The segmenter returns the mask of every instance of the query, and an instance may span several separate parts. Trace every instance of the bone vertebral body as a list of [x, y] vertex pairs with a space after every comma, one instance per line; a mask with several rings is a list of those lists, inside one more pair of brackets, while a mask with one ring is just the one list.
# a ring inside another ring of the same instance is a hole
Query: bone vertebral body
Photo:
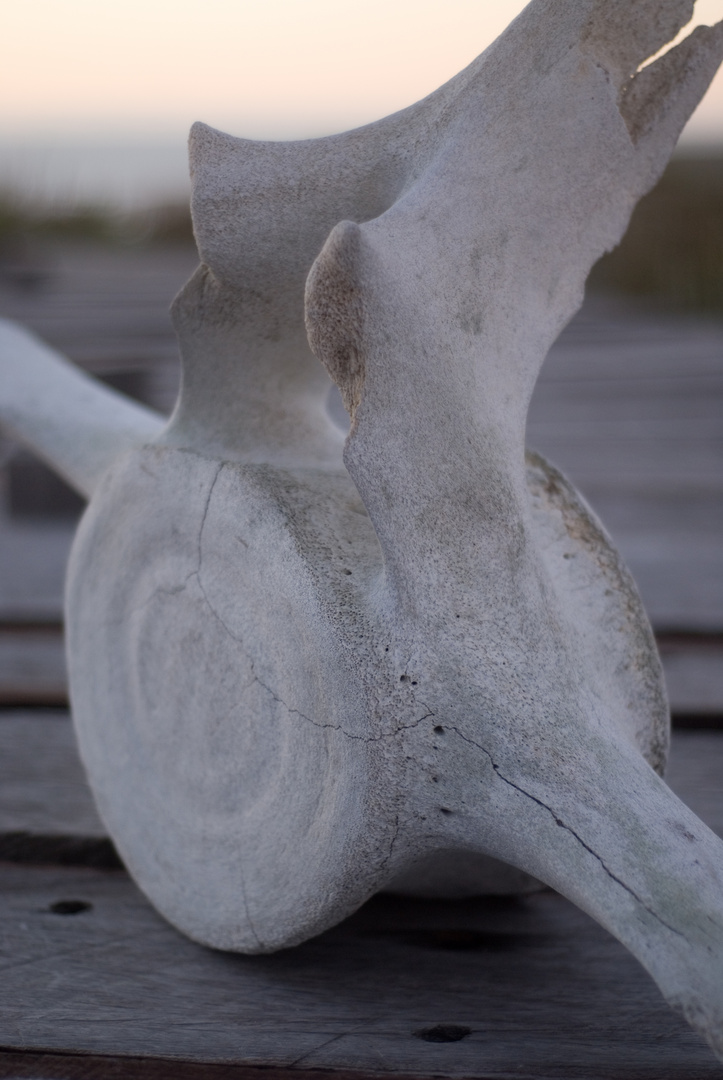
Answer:
[[[587, 751], [584, 734], [602, 723], [596, 703], [615, 682], [615, 739], [663, 769], [667, 717], [655, 647], [631, 581], [595, 521], [560, 475], [536, 457], [528, 465], [531, 514], [540, 544], [533, 553], [502, 554], [509, 567], [476, 565], [414, 618], [402, 617], [386, 594], [380, 546], [357, 493], [344, 473], [279, 470], [217, 461], [168, 448], [150, 447], [127, 458], [107, 476], [81, 526], [69, 574], [69, 639], [76, 723], [104, 816], [133, 872], [160, 908], [192, 936], [222, 948], [263, 951], [300, 941], [343, 917], [381, 887], [440, 895], [523, 891], [535, 885], [505, 862], [505, 845], [482, 809], [501, 786], [491, 765], [514, 758], [507, 770], [520, 780], [544, 775], [564, 736], [569, 745], [571, 777]], [[102, 612], [95, 598], [113, 579], [113, 593]], [[155, 512], [137, 513], [138, 501]], [[434, 867], [441, 854], [445, 875]]]
[[[110, 428], [105, 445], [93, 428], [78, 451], [71, 430], [48, 433], [28, 402], [27, 379], [50, 361], [41, 348], [10, 330], [1, 342], [23, 353], [0, 400], [0, 416], [92, 496], [73, 550], [66, 593], [71, 700], [81, 749], [103, 818], [136, 880], [167, 918], [199, 942], [252, 953], [291, 946], [335, 923], [380, 888], [436, 896], [524, 892], [545, 883], [565, 893], [623, 941], [652, 974], [668, 999], [723, 1053], [723, 845], [666, 788], [667, 704], [652, 634], [633, 584], [603, 529], [565, 478], [524, 446], [527, 407], [545, 352], [579, 304], [591, 264], [621, 238], [636, 200], [655, 182], [723, 54], [723, 29], [703, 28], [649, 66], [638, 70], [691, 16], [689, 0], [534, 0], [498, 41], [457, 78], [412, 108], [355, 132], [303, 143], [253, 143], [196, 126], [191, 139], [194, 220], [202, 265], [173, 305], [184, 365], [180, 400], [168, 425], [109, 394], [97, 400]], [[327, 413], [328, 375], [338, 384], [352, 421], [346, 443]], [[88, 390], [62, 369], [69, 414], [83, 417]]]

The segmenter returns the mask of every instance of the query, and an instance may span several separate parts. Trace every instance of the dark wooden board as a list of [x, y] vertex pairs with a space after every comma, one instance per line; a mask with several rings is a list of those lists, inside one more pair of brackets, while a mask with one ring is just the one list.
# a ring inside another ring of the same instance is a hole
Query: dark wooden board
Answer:
[[17, 625], [0, 623], [0, 706], [16, 705], [67, 705], [67, 675], [62, 627], [58, 625]]
[[[217, 1062], [276, 1067], [449, 1076], [564, 1078], [684, 1078], [721, 1076], [721, 1069], [708, 1049], [666, 1006], [649, 978], [621, 946], [573, 906], [549, 891], [523, 901], [437, 903], [378, 896], [342, 925], [297, 948], [263, 958], [214, 953], [187, 940], [162, 921], [124, 875], [77, 869], [5, 866], [0, 869], [0, 980], [2, 984], [0, 1047], [32, 1050]], [[439, 1026], [469, 1028], [469, 1035], [457, 1042], [429, 1042], [418, 1036]], [[53, 905], [75, 900], [91, 906], [75, 914], [55, 914]]]
[[552, 349], [534, 393], [528, 423], [528, 440], [567, 473], [596, 509], [630, 565], [657, 630], [721, 630], [723, 626], [723, 320], [677, 316], [630, 306], [592, 295]]
[[78, 754], [72, 729], [67, 712], [0, 712], [0, 853], [2, 849], [2, 837], [19, 833], [37, 836], [53, 836], [95, 839], [104, 837], [106, 833], [97, 813]]
[[[0, 1075], [55, 1080], [125, 1076], [153, 1080], [173, 1076], [174, 1062], [217, 1062], [209, 1077], [254, 1079], [247, 1069], [411, 1074], [422, 1076], [602, 1080], [693, 1080], [723, 1075], [708, 1050], [666, 1006], [650, 979], [622, 947], [574, 906], [549, 891], [521, 901], [425, 902], [380, 895], [340, 926], [301, 947], [267, 957], [244, 957], [212, 952], [183, 938], [156, 914], [123, 871], [103, 872], [88, 868], [82, 845], [106, 843], [78, 762], [67, 714], [0, 713], [0, 855], [18, 862], [0, 861], [0, 1049]], [[669, 777], [672, 787], [713, 827], [723, 834], [723, 734], [684, 731], [674, 736]], [[470, 1029], [458, 1042], [429, 1042], [418, 1035], [440, 1026]], [[179, 1080], [195, 1080], [204, 1073], [178, 1071]]]
[[288, 1080], [292, 1077], [298, 1080], [300, 1076], [322, 1080], [332, 1077], [336, 1080], [363, 1080], [380, 1074], [319, 1070], [301, 1072], [297, 1069], [250, 1066], [226, 1063], [186, 1062], [178, 1060], [121, 1057], [111, 1056], [18, 1052], [0, 1049], [0, 1077], [4, 1080]]

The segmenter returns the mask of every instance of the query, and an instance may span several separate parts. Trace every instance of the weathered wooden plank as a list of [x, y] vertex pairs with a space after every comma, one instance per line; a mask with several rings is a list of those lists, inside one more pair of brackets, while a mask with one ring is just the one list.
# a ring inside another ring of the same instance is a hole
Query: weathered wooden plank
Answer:
[[718, 722], [723, 719], [723, 635], [693, 638], [683, 635], [662, 636], [658, 643], [662, 658], [669, 697], [674, 716], [679, 721], [686, 717], [697, 717], [704, 722], [707, 717]]
[[674, 733], [669, 766], [666, 780], [676, 793], [713, 831], [723, 838], [723, 734], [718, 732], [696, 731], [682, 731]]
[[[621, 946], [570, 904], [550, 892], [521, 901], [420, 902], [388, 896], [376, 897], [347, 922], [297, 949], [261, 958], [214, 953], [186, 940], [162, 922], [125, 876], [91, 871], [4, 867], [0, 871], [0, 974], [3, 1004], [0, 1014], [0, 1045], [5, 1047], [277, 1066], [443, 1076], [633, 1078], [717, 1077], [721, 1072], [711, 1053], [664, 1004], [651, 981]], [[461, 1029], [462, 1038], [453, 1042], [428, 1041], [419, 1035], [441, 1026]]]
[[56, 622], [62, 617], [63, 584], [68, 555], [75, 529], [74, 523], [42, 523], [12, 520], [8, 516], [2, 490], [2, 475], [0, 471], [0, 619], [7, 622], [30, 620], [50, 620]]
[[67, 700], [67, 677], [62, 630], [51, 626], [24, 627], [0, 625], [0, 705], [14, 705], [61, 704]]
[[[28, 1072], [12, 1072], [18, 1057], [0, 1061], [0, 1075], [109, 1077], [102, 1055], [170, 1059], [142, 1077], [167, 1077], [175, 1059], [284, 1068], [448, 1076], [669, 1080], [720, 1076], [720, 1067], [686, 1026], [669, 1013], [653, 984], [621, 946], [578, 910], [551, 892], [520, 901], [424, 902], [389, 896], [375, 898], [350, 920], [298, 949], [268, 957], [240, 957], [214, 953], [185, 940], [155, 914], [124, 873], [0, 864], [0, 1047], [84, 1054], [88, 1072], [52, 1072], [54, 1059], [27, 1059]], [[25, 829], [28, 837], [97, 839], [103, 831], [83, 779], [67, 716], [20, 713], [0, 715], [0, 841]], [[684, 731], [674, 736], [669, 782], [693, 808], [723, 835], [723, 735]], [[464, 1036], [456, 1042], [429, 1041], [418, 1034], [451, 1027]]]
[[106, 833], [97, 813], [78, 754], [72, 729], [67, 713], [50, 714], [24, 712], [0, 712], [0, 835], [22, 833], [39, 835], [92, 838], [104, 837]]
[[[319, 1073], [304, 1073], [296, 1069], [260, 1067], [232, 1064], [185, 1062], [175, 1059], [171, 1060], [109, 1056], [20, 1052], [0, 1050], [0, 1077], [9, 1080], [288, 1080], [292, 1077], [298, 1080], [300, 1076], [319, 1076]], [[334, 1080], [364, 1080], [378, 1074], [354, 1072], [326, 1071], [323, 1075]]]
[[670, 317], [613, 305], [594, 297], [563, 334], [549, 356], [534, 395], [528, 425], [528, 440], [568, 473], [597, 510], [633, 571], [654, 624], [659, 630], [720, 630], [723, 618], [723, 442], [723, 323], [713, 320]]

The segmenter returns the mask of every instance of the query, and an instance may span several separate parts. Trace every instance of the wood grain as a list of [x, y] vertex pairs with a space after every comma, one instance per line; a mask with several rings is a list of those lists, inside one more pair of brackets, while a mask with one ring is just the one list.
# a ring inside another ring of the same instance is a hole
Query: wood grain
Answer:
[[[70, 723], [60, 714], [0, 714], [0, 857], [14, 835], [19, 862], [0, 862], [0, 1056], [0, 1075], [52, 1080], [136, 1077], [140, 1080], [197, 1079], [210, 1062], [208, 1078], [254, 1080], [256, 1069], [272, 1070], [266, 1080], [285, 1080], [288, 1071], [432, 1076], [596, 1080], [693, 1080], [720, 1076], [723, 1071], [697, 1037], [666, 1006], [655, 986], [628, 953], [588, 917], [551, 891], [519, 901], [422, 902], [393, 896], [377, 896], [348, 921], [301, 947], [263, 958], [214, 953], [183, 938], [157, 915], [125, 874], [50, 863], [62, 861], [63, 844], [102, 843], [102, 832], [74, 748]], [[674, 738], [670, 781], [679, 794], [723, 834], [723, 735], [685, 731]], [[440, 1025], [470, 1030], [459, 1042], [429, 1042], [418, 1035]], [[19, 826], [28, 825], [24, 843], [39, 845], [24, 858]]]
[[[569, 903], [549, 891], [524, 901], [431, 903], [380, 895], [340, 926], [298, 948], [266, 957], [244, 957], [212, 952], [184, 939], [160, 919], [124, 875], [81, 870], [5, 866], [0, 871], [0, 972], [3, 1006], [0, 1016], [0, 1045], [6, 1048], [313, 1069], [448, 1076], [629, 1078], [716, 1077], [722, 1073], [709, 1051], [665, 1005], [651, 980], [613, 939]], [[441, 1024], [468, 1027], [471, 1034], [456, 1043], [428, 1043], [415, 1034]], [[74, 915], [55, 915], [52, 905], [74, 898], [92, 906]]]

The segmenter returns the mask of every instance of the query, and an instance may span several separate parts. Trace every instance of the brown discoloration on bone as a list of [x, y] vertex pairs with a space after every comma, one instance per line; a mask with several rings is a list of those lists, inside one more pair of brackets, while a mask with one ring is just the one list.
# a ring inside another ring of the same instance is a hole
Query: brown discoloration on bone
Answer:
[[365, 375], [365, 365], [361, 342], [363, 315], [363, 304], [359, 274], [359, 255], [361, 236], [359, 228], [354, 222], [342, 222], [335, 227], [310, 272], [306, 288], [306, 328], [312, 350], [321, 361], [340, 390], [344, 404], [353, 422], [356, 410], [361, 400]]
[[643, 700], [647, 723], [638, 731], [638, 744], [643, 755], [654, 770], [661, 776], [665, 774], [670, 740], [670, 712], [654, 635], [631, 574], [599, 520], [564, 475], [536, 452], [528, 450], [526, 454], [528, 484], [531, 491], [542, 491], [548, 504], [558, 512], [575, 551], [585, 550], [599, 570], [601, 583], [606, 582], [610, 601], [608, 617], [623, 637], [627, 654], [627, 670], [635, 675], [636, 697], [631, 704], [633, 713], [640, 712]]

